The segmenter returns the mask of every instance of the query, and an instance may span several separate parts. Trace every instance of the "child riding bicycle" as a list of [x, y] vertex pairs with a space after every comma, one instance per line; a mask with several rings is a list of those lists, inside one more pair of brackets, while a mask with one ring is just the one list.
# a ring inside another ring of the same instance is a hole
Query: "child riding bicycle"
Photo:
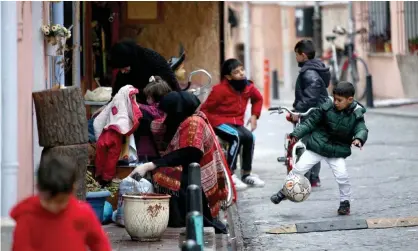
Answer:
[[[257, 176], [251, 173], [254, 147], [254, 138], [252, 132], [257, 128], [257, 120], [261, 113], [263, 98], [252, 81], [247, 80], [243, 65], [238, 59], [228, 59], [223, 64], [221, 72], [222, 78], [221, 83], [215, 85], [201, 109], [207, 116], [217, 135], [222, 139], [228, 142], [229, 146], [227, 157], [227, 161], [232, 174], [236, 168], [237, 156], [242, 147], [242, 171], [241, 180], [234, 174], [231, 176], [237, 190], [245, 189], [248, 185], [262, 187], [265, 183]], [[249, 100], [251, 100], [252, 107], [251, 112], [252, 115], [247, 124], [251, 124], [251, 131], [244, 127], [244, 117], [247, 106]]]
[[[353, 98], [355, 94], [355, 88], [351, 83], [343, 81], [337, 84], [333, 92], [333, 100], [330, 99], [324, 103], [316, 110], [290, 134], [293, 141], [300, 139], [312, 132], [306, 143], [306, 150], [302, 155], [291, 172], [295, 174], [303, 175], [307, 172], [317, 163], [324, 159], [329, 164], [333, 172], [340, 191], [340, 206], [338, 210], [338, 215], [346, 215], [350, 214], [350, 203], [351, 187], [346, 167], [345, 158], [351, 155], [351, 145], [361, 148], [365, 143], [367, 139], [368, 133], [364, 118], [365, 108]], [[278, 204], [286, 197], [281, 190], [270, 198], [274, 204]]]

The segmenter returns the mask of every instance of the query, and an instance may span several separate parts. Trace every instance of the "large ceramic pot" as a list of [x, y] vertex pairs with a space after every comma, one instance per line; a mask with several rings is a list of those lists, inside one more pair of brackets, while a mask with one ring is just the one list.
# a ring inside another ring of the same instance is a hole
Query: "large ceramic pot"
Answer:
[[103, 220], [103, 215], [106, 198], [110, 196], [112, 194], [107, 190], [101, 190], [103, 191], [92, 192], [88, 192], [86, 196], [86, 201], [91, 205], [95, 212], [100, 222], [104, 221]]
[[123, 195], [124, 207], [124, 220], [125, 228], [132, 240], [143, 241], [158, 241], [161, 237], [167, 228], [169, 219], [169, 203], [170, 195], [156, 194], [152, 194], [134, 195], [126, 194]]

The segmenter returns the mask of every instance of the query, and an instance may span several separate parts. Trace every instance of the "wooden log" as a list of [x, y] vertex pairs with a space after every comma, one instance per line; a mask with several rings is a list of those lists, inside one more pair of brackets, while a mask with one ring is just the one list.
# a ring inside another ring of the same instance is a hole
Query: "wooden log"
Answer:
[[42, 152], [41, 159], [46, 158], [50, 156], [55, 156], [59, 155], [66, 156], [74, 160], [77, 166], [77, 182], [76, 189], [75, 193], [78, 199], [85, 200], [86, 194], [86, 184], [85, 180], [88, 162], [89, 161], [88, 154], [88, 144], [78, 144], [80, 145], [60, 146], [49, 148], [44, 148]]
[[80, 88], [74, 87], [55, 90], [47, 90], [39, 92], [35, 92], [32, 94], [34, 102], [36, 113], [39, 141], [39, 145], [47, 148], [51, 147], [69, 145], [83, 144], [88, 142], [88, 127], [85, 108], [84, 101]]

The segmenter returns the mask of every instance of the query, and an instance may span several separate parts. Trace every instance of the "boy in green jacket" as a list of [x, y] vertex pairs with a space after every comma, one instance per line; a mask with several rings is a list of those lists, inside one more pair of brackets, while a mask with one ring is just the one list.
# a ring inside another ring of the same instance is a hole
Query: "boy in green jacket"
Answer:
[[[311, 133], [306, 143], [307, 150], [303, 153], [293, 169], [292, 172], [303, 176], [307, 172], [316, 164], [322, 160], [326, 161], [332, 169], [340, 190], [340, 206], [338, 210], [338, 215], [350, 215], [350, 201], [351, 188], [345, 162], [345, 158], [351, 155], [351, 145], [361, 148], [365, 144], [368, 134], [368, 130], [365, 124], [364, 115], [366, 110], [361, 104], [354, 100], [355, 90], [354, 86], [349, 82], [342, 81], [333, 89], [333, 98], [326, 101], [316, 110], [290, 134], [294, 142]], [[271, 201], [275, 204], [280, 203], [285, 197], [281, 189], [279, 192], [271, 197]]]

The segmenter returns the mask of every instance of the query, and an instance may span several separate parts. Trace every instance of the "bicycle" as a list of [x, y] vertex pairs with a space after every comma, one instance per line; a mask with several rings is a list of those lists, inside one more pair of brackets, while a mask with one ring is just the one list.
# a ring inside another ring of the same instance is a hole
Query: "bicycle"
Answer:
[[[322, 60], [328, 61], [328, 66], [330, 67], [331, 77], [331, 83], [335, 86], [339, 81], [344, 80], [348, 81], [352, 83], [356, 89], [356, 100], [362, 100], [365, 98], [367, 90], [365, 87], [362, 93], [359, 92], [359, 83], [364, 81], [360, 81], [358, 65], [358, 61], [362, 65], [367, 77], [370, 76], [369, 68], [364, 60], [355, 53], [355, 49], [354, 38], [357, 35], [367, 33], [367, 29], [362, 28], [352, 33], [348, 33], [344, 28], [340, 26], [336, 26], [333, 30], [334, 35], [330, 35], [326, 36], [326, 40], [331, 43], [331, 48], [323, 54]], [[347, 36], [350, 42], [344, 44], [344, 49], [337, 48], [335, 44], [336, 35], [343, 36]], [[343, 57], [344, 55], [344, 60], [340, 63], [339, 63]]]
[[[289, 133], [286, 133], [285, 136], [285, 144], [284, 142], [285, 156], [283, 157], [278, 157], [277, 160], [279, 162], [284, 162], [284, 164], [287, 168], [287, 175], [291, 171], [303, 153], [306, 149], [305, 145], [300, 139], [296, 142], [291, 142], [291, 138]], [[293, 124], [294, 128], [300, 125], [302, 118], [307, 116], [313, 111], [318, 108], [310, 108], [307, 112], [303, 113], [292, 112], [289, 108], [282, 106], [284, 107], [271, 107], [267, 110], [272, 114], [281, 114], [285, 111], [287, 112], [286, 119]], [[298, 116], [298, 120], [295, 124], [292, 119], [292, 115]]]

